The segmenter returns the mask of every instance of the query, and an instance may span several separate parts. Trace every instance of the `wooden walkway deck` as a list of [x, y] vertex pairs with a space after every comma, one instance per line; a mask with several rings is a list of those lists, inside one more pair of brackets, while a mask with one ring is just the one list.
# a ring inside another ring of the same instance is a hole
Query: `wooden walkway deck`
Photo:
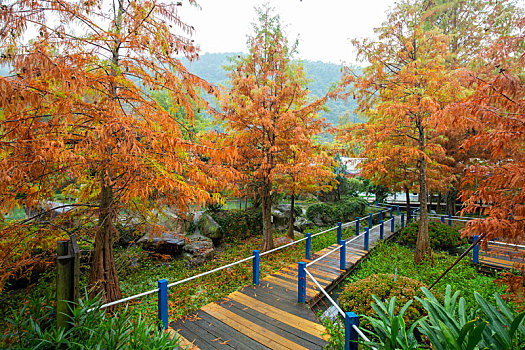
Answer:
[[525, 264], [525, 248], [521, 247], [515, 248], [507, 246], [496, 244], [489, 242], [487, 251], [480, 249], [479, 258], [479, 263], [486, 266], [491, 268], [502, 269], [509, 269], [514, 268], [516, 263]]
[[[303, 304], [298, 303], [298, 265], [294, 263], [271, 275], [263, 278], [258, 286], [247, 286], [216, 302], [208, 304], [185, 318], [173, 322], [169, 325], [183, 337], [183, 346], [189, 345], [191, 349], [321, 349], [327, 344], [325, 330], [307, 303]], [[323, 288], [328, 289], [348, 274], [355, 265], [368, 254], [363, 249], [363, 233], [358, 239], [347, 245], [346, 260], [346, 269], [339, 270], [339, 253], [335, 252], [307, 269], [314, 276]], [[307, 277], [307, 301], [316, 301], [321, 297], [319, 289]], [[379, 239], [379, 226], [368, 235], [370, 248], [374, 247]], [[312, 255], [313, 260], [336, 248], [338, 244], [334, 244]], [[390, 221], [384, 225], [384, 238], [390, 237]]]

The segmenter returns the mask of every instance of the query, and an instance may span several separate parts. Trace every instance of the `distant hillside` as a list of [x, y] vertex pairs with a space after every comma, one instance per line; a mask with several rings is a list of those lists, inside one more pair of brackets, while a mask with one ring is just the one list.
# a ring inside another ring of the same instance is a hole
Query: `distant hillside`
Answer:
[[[191, 63], [184, 62], [190, 71], [214, 84], [220, 84], [225, 85], [227, 81], [226, 71], [222, 68], [231, 64], [229, 58], [241, 55], [238, 53], [209, 53], [201, 55], [199, 60]], [[328, 91], [331, 86], [339, 80], [341, 75], [340, 66], [334, 64], [317, 61], [302, 61], [306, 72], [307, 76], [311, 81], [309, 88], [313, 96], [322, 96]], [[346, 122], [356, 122], [360, 121], [353, 112], [356, 107], [356, 102], [352, 100], [346, 102], [340, 100], [336, 101], [330, 101], [326, 104], [330, 111], [321, 113], [321, 115], [334, 125], [338, 125], [341, 116], [345, 116]]]

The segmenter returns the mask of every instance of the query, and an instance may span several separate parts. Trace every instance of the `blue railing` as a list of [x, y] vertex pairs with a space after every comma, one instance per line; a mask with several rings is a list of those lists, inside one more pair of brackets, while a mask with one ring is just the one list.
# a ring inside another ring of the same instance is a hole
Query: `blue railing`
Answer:
[[[306, 302], [306, 277], [308, 276], [321, 292], [331, 303], [345, 320], [345, 350], [358, 350], [358, 336], [369, 342], [371, 341], [362, 332], [359, 328], [359, 317], [353, 312], [344, 312], [336, 302], [331, 297], [310, 272], [308, 268], [323, 259], [337, 251], [339, 251], [340, 270], [346, 270], [346, 246], [350, 243], [359, 238], [359, 225], [360, 219], [358, 218], [354, 221], [344, 224], [346, 226], [355, 223], [356, 229], [356, 236], [346, 241], [342, 239], [341, 234], [342, 225], [338, 222], [338, 247], [311, 261], [307, 264], [304, 262], [298, 262], [298, 302], [302, 303]], [[380, 218], [380, 222], [377, 226], [372, 226], [371, 214], [369, 217], [369, 226], [364, 228], [363, 246], [364, 250], [369, 250], [369, 234], [372, 229], [379, 227], [380, 233], [380, 240], [384, 240], [384, 223], [382, 219], [382, 211], [372, 215], [378, 214]], [[391, 233], [395, 232], [395, 216], [393, 216], [393, 207], [390, 207], [391, 219]], [[310, 260], [309, 256], [306, 258]]]

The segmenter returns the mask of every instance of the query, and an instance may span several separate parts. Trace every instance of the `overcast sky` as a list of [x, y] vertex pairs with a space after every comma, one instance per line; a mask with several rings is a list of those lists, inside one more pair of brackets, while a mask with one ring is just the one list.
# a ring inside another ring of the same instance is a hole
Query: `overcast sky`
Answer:
[[[355, 63], [355, 53], [350, 42], [350, 38], [359, 38], [372, 36], [374, 27], [379, 26], [386, 18], [385, 11], [394, 4], [396, 0], [271, 0], [268, 1], [280, 16], [283, 25], [287, 25], [286, 30], [289, 39], [292, 40], [299, 36], [298, 58], [336, 63]], [[184, 2], [180, 12], [183, 21], [195, 27], [196, 32], [193, 38], [200, 45], [201, 53], [230, 52], [246, 52], [246, 35], [253, 33], [251, 24], [255, 18], [254, 6], [261, 6], [266, 0], [198, 0], [201, 9], [190, 6]]]

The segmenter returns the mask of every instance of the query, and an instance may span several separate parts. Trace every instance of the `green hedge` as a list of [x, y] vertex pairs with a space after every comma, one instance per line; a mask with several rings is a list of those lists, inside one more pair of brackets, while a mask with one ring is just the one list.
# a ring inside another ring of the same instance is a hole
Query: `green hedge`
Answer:
[[367, 207], [367, 203], [364, 199], [356, 197], [346, 197], [340, 201], [335, 203], [335, 210], [336, 220], [342, 222], [346, 222], [355, 220], [357, 216], [361, 217], [366, 214]]
[[[370, 315], [374, 313], [371, 305], [373, 302], [372, 294], [384, 301], [395, 296], [398, 301], [395, 312], [397, 314], [405, 303], [417, 296], [422, 298], [424, 295], [420, 288], [426, 285], [422, 282], [402, 276], [397, 276], [396, 281], [393, 274], [374, 274], [365, 278], [346, 285], [343, 290], [339, 298], [341, 308], [346, 312], [354, 312], [359, 315]], [[406, 324], [410, 324], [420, 317], [423, 310], [421, 303], [413, 302], [403, 316]]]
[[306, 212], [306, 216], [313, 224], [315, 219], [318, 215], [325, 224], [322, 226], [333, 225], [336, 221], [336, 215], [334, 209], [329, 205], [325, 203], [317, 203], [308, 207]]
[[[462, 238], [457, 228], [450, 227], [447, 225], [437, 222], [429, 222], [429, 235], [431, 247], [434, 249], [450, 249], [468, 243], [467, 238]], [[411, 247], [415, 247], [419, 225], [419, 221], [412, 222], [401, 231], [398, 237], [398, 241], [401, 243]]]
[[262, 212], [260, 208], [249, 208], [245, 210], [239, 210], [235, 209], [231, 210], [225, 210], [207, 213], [221, 226], [221, 230], [225, 241], [233, 241], [237, 239], [243, 239], [261, 234], [263, 229], [262, 224]]

